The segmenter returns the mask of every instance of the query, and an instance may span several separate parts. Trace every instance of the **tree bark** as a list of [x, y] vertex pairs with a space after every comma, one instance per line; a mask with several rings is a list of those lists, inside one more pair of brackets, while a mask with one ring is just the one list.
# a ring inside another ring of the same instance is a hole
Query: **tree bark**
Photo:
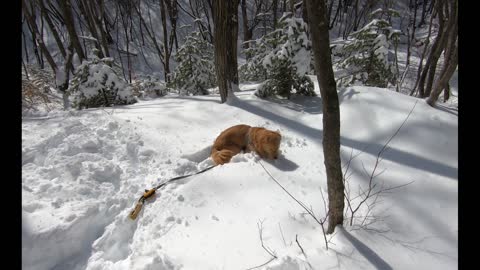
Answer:
[[238, 0], [228, 1], [218, 0], [214, 0], [213, 12], [214, 26], [215, 66], [218, 84], [222, 103], [226, 102], [229, 96], [233, 96], [233, 84], [238, 84], [238, 76], [236, 52], [237, 29], [237, 14]]
[[[443, 9], [440, 5], [438, 10], [440, 27], [438, 35], [435, 41], [437, 46], [431, 53], [431, 62], [427, 77], [425, 92], [423, 97], [427, 97], [430, 96], [432, 89], [438, 62], [443, 51], [445, 51], [448, 45], [448, 36], [451, 31], [454, 24], [452, 23], [456, 21], [454, 14], [450, 14], [448, 11], [448, 3], [456, 0], [443, 0]], [[443, 10], [446, 10], [444, 15]]]
[[277, 27], [277, 14], [278, 4], [278, 0], [273, 0], [272, 6], [273, 18], [273, 29], [275, 30]]
[[168, 31], [166, 21], [165, 3], [163, 2], [166, 0], [159, 0], [160, 4], [160, 12], [162, 24], [163, 32], [163, 41], [165, 61], [164, 62], [164, 73], [165, 81], [167, 82], [171, 81], [169, 79], [170, 70], [169, 63], [170, 54], [169, 52], [168, 39]]
[[434, 106], [434, 105], [437, 101], [439, 96], [443, 89], [447, 88], [448, 86], [449, 81], [454, 73], [457, 66], [458, 60], [458, 49], [454, 48], [456, 49], [451, 53], [453, 54], [448, 65], [446, 65], [440, 77], [436, 82], [433, 89], [434, 89], [426, 101], [430, 106]]
[[[430, 89], [435, 73], [436, 65], [439, 58], [443, 49], [444, 40], [445, 36], [445, 28], [444, 24], [443, 10], [444, 0], [436, 0], [436, 6], [437, 14], [439, 18], [439, 30], [427, 59], [425, 66], [421, 74], [418, 85], [418, 96], [423, 98], [429, 95], [428, 90], [429, 89], [428, 85], [430, 84]], [[428, 74], [429, 78], [426, 78]], [[427, 84], [427, 87], [424, 85]]]
[[306, 24], [308, 21], [308, 12], [306, 2], [306, 0], [302, 0], [302, 18]]
[[170, 55], [173, 48], [173, 43], [175, 43], [176, 52], [178, 49], [178, 42], [177, 38], [176, 27], [178, 16], [177, 0], [166, 0], [165, 2], [169, 16], [171, 24], [170, 41], [169, 39]]
[[441, 73], [439, 77], [435, 83], [427, 101], [429, 105], [433, 106], [438, 99], [439, 96], [442, 91], [443, 90], [448, 88], [448, 83], [452, 76], [455, 71], [458, 61], [458, 0], [450, 0], [449, 4], [452, 5], [447, 9], [451, 12], [447, 13], [449, 20], [447, 29], [448, 31], [446, 35], [446, 42], [444, 56], [444, 66]]
[[422, 11], [421, 19], [418, 25], [418, 27], [421, 27], [425, 22], [426, 8], [427, 0], [423, 0]]
[[324, 163], [326, 168], [328, 191], [328, 211], [329, 221], [327, 230], [327, 234], [333, 233], [336, 225], [343, 225], [344, 197], [344, 186], [342, 177], [340, 154], [340, 112], [339, 103], [335, 80], [332, 65], [329, 36], [328, 30], [329, 24], [325, 2], [324, 0], [307, 0], [309, 27], [312, 39], [312, 46], [314, 54], [315, 64], [315, 70], [320, 89], [323, 107], [323, 141]]
[[416, 28], [416, 23], [417, 7], [417, 1], [419, 0], [415, 0], [414, 3], [414, 12], [412, 26], [412, 30], [411, 37], [408, 38], [411, 38], [411, 41], [414, 41]]
[[248, 19], [247, 12], [246, 4], [246, 0], [241, 0], [241, 4], [242, 20], [244, 38], [243, 39], [244, 43], [243, 45], [244, 49], [248, 49], [249, 47], [249, 43], [245, 43], [250, 40], [251, 40], [251, 34], [249, 35]]

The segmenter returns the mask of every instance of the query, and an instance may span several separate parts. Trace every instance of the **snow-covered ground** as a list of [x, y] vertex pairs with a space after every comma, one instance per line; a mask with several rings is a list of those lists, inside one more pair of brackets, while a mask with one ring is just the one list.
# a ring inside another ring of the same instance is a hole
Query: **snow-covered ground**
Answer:
[[[257, 85], [242, 85], [237, 100], [229, 104], [219, 104], [219, 95], [184, 97], [171, 95], [126, 106], [78, 111], [53, 111], [41, 117], [24, 117], [22, 125], [22, 269], [248, 269], [269, 262], [258, 269], [456, 269], [458, 258], [458, 189], [457, 164], [458, 116], [448, 110], [433, 109], [422, 100], [388, 90], [369, 87], [340, 88], [342, 164], [346, 165], [351, 155], [359, 154], [350, 164], [349, 190], [352, 198], [368, 187], [368, 175], [374, 167], [377, 153], [405, 119], [413, 106], [418, 101], [409, 119], [382, 156], [375, 182], [386, 188], [411, 183], [383, 194], [371, 208], [376, 222], [365, 228], [353, 226], [338, 227], [326, 250], [321, 227], [271, 179], [261, 164], [293, 195], [313, 210], [318, 218], [326, 216], [322, 195], [328, 194], [322, 147], [322, 110], [320, 97], [262, 100], [252, 94]], [[133, 221], [127, 217], [142, 192], [172, 177], [195, 172], [210, 165], [209, 148], [218, 134], [227, 127], [241, 123], [278, 130], [282, 133], [281, 156], [277, 161], [261, 161], [251, 153], [236, 155], [230, 163], [168, 185], [147, 201], [137, 219]], [[367, 215], [367, 208], [361, 207], [357, 216]], [[276, 256], [273, 260], [267, 249]]]

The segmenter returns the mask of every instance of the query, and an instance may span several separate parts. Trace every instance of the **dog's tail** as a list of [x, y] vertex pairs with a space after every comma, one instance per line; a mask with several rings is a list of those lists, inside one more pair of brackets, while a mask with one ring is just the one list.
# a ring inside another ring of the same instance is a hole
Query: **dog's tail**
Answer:
[[211, 155], [211, 157], [215, 163], [216, 164], [221, 164], [228, 163], [234, 155], [234, 152], [230, 150], [226, 149], [221, 150], [213, 149]]

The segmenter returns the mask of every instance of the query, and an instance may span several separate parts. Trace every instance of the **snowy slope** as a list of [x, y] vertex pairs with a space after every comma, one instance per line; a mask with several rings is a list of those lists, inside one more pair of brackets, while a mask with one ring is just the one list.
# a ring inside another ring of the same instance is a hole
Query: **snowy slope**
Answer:
[[[259, 230], [260, 224], [264, 246], [278, 257], [259, 269], [456, 269], [458, 257], [457, 116], [447, 111], [431, 108], [420, 99], [405, 125], [391, 143], [377, 171], [386, 170], [374, 180], [386, 187], [412, 183], [382, 196], [372, 211], [377, 216], [376, 222], [366, 229], [345, 223], [345, 229], [338, 228], [326, 250], [320, 226], [270, 178], [259, 162], [290, 192], [314, 211], [318, 218], [324, 217], [325, 213], [321, 192], [326, 196], [327, 190], [322, 147], [322, 111], [320, 98], [294, 98], [290, 100], [261, 100], [252, 94], [257, 85], [243, 85], [232, 105], [220, 104], [218, 95], [189, 97], [169, 96], [122, 107], [68, 112], [54, 111], [42, 118], [24, 118], [22, 125], [22, 262], [24, 269], [247, 269], [264, 264], [272, 258], [261, 245]], [[371, 172], [378, 152], [403, 121], [418, 99], [383, 89], [367, 87], [353, 87], [339, 90], [341, 108], [342, 164], [346, 164], [352, 151], [354, 155], [364, 151], [351, 162], [349, 184], [351, 194], [357, 194], [369, 184], [364, 171]], [[274, 162], [260, 161], [252, 154], [239, 154], [229, 163], [193, 177], [169, 184], [146, 203], [137, 220], [132, 221], [127, 216], [144, 190], [172, 177], [197, 171], [210, 165], [209, 148], [218, 134], [226, 128], [239, 123], [279, 130], [282, 134], [281, 157]], [[305, 252], [304, 256], [296, 241], [296, 237]], [[366, 214], [363, 208], [358, 215]]]

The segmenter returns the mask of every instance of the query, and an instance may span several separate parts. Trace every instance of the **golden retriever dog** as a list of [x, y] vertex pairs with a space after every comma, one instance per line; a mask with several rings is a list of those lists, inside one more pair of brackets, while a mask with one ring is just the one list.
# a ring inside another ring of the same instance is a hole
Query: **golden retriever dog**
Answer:
[[253, 127], [242, 124], [240, 125], [233, 126], [223, 131], [216, 139], [211, 151], [211, 157], [216, 164], [222, 164], [230, 162], [231, 158], [242, 151], [246, 152], [255, 151], [261, 158], [272, 159], [277, 159], [281, 137], [280, 132], [273, 131], [260, 127]]

